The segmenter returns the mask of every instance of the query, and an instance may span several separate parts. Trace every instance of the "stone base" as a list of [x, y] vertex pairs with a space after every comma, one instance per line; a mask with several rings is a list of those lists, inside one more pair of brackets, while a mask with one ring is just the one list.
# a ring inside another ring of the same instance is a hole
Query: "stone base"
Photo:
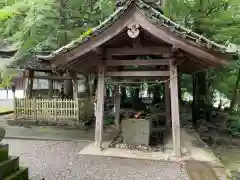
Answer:
[[0, 128], [0, 142], [4, 139], [6, 132], [4, 128]]

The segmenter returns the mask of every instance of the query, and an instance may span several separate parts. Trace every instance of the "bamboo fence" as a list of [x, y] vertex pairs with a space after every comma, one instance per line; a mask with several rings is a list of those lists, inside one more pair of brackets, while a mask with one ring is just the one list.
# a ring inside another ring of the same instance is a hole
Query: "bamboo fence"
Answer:
[[86, 99], [78, 99], [74, 100], [70, 99], [41, 99], [35, 98], [31, 99], [27, 98], [15, 98], [14, 101], [14, 110], [15, 118], [18, 119], [18, 118], [31, 119], [37, 121], [42, 121], [42, 120], [50, 122], [54, 122], [58, 123], [62, 121], [69, 121], [67, 120], [75, 121], [76, 123], [80, 121], [80, 118], [83, 118], [85, 109], [84, 108], [84, 104], [86, 101]]

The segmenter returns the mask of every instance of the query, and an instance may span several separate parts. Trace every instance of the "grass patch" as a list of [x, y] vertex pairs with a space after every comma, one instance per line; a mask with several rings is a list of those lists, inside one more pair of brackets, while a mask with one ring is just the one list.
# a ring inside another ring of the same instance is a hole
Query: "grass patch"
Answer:
[[8, 112], [9, 111], [13, 111], [13, 109], [12, 108], [8, 108], [0, 107], [0, 113]]

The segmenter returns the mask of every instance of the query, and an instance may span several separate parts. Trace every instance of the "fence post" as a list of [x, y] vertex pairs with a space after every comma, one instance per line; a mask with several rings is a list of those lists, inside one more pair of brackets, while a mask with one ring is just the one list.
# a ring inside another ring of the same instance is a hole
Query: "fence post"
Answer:
[[56, 123], [57, 121], [57, 99], [54, 99], [54, 119]]
[[15, 96], [15, 92], [14, 94], [14, 115], [13, 119], [16, 120], [17, 120], [17, 100]]
[[36, 102], [36, 98], [31, 99], [33, 100], [33, 118], [36, 122], [36, 124], [38, 124], [37, 115], [37, 111]]
[[76, 105], [77, 119], [76, 124], [79, 124], [80, 122], [80, 102], [79, 98], [76, 98], [77, 103], [76, 101], [76, 103], [77, 107]]

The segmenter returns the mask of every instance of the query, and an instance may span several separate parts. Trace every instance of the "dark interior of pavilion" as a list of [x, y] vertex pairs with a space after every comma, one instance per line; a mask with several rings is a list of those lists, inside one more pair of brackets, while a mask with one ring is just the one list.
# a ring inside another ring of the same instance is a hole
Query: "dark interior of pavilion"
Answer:
[[[167, 118], [165, 112], [166, 112], [165, 101], [164, 85], [166, 80], [162, 81], [154, 80], [156, 81], [145, 81], [143, 77], [140, 81], [135, 81], [127, 82], [123, 80], [121, 81], [120, 90], [121, 95], [120, 98], [121, 105], [120, 116], [120, 122], [121, 132], [119, 136], [110, 144], [110, 147], [131, 148], [142, 150], [155, 151], [164, 151], [164, 140], [168, 136]], [[114, 119], [114, 99], [111, 84], [107, 88], [105, 98], [105, 106], [104, 123], [113, 123]], [[136, 121], [142, 121], [142, 123], [135, 124]]]

